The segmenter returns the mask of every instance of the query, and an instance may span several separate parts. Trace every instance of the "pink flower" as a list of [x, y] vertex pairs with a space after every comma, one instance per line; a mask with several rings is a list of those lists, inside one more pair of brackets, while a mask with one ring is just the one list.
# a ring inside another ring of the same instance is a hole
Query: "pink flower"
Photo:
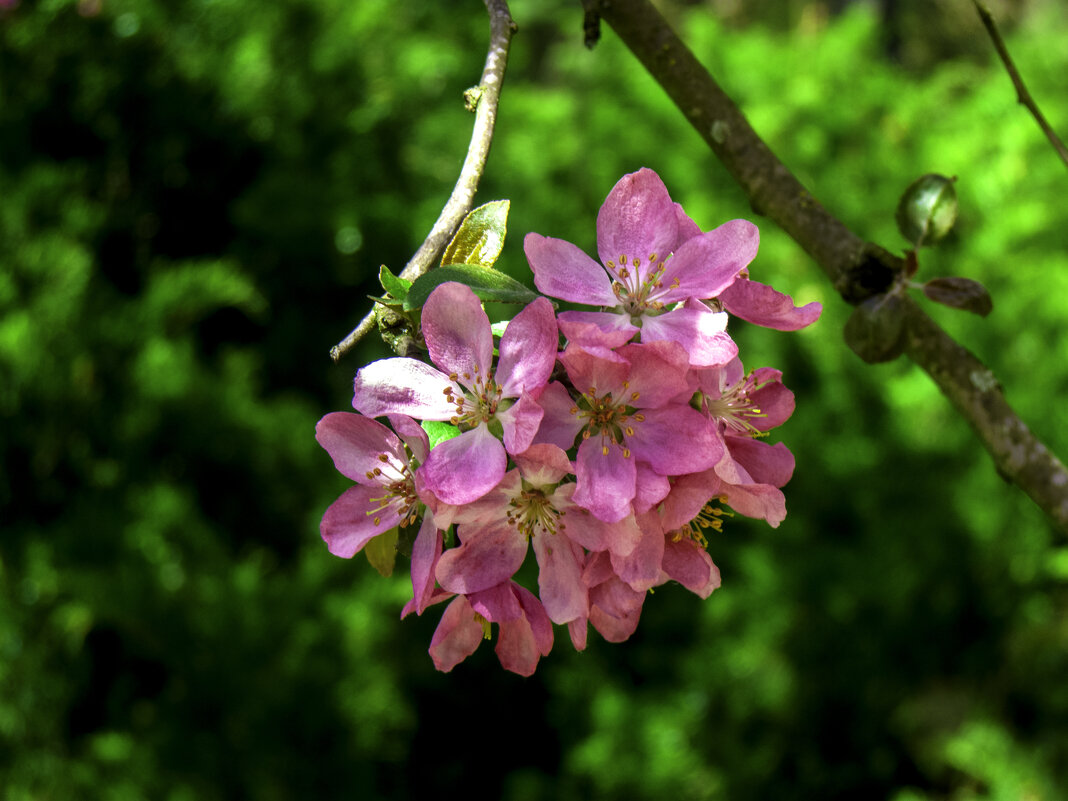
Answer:
[[705, 497], [722, 494], [733, 509], [746, 516], [764, 519], [776, 528], [786, 516], [785, 497], [780, 490], [791, 478], [794, 467], [794, 457], [783, 443], [771, 445], [758, 438], [787, 420], [794, 410], [794, 394], [783, 385], [781, 372], [770, 368], [761, 368], [746, 376], [740, 362], [736, 360], [723, 368], [696, 371], [701, 410], [716, 423], [716, 429], [724, 445], [724, 456], [705, 476]]
[[506, 582], [468, 596], [457, 595], [447, 608], [432, 638], [429, 652], [438, 670], [448, 672], [476, 650], [482, 639], [490, 639], [490, 623], [498, 623], [498, 639], [495, 650], [503, 668], [524, 676], [532, 675], [540, 658], [550, 652], [553, 642], [552, 624], [540, 602], [534, 595], [514, 582]]
[[569, 449], [576, 435], [582, 434], [576, 461], [577, 487], [571, 499], [605, 522], [618, 522], [632, 513], [632, 501], [640, 495], [637, 461], [645, 462], [654, 473], [666, 477], [709, 469], [721, 459], [724, 449], [710, 421], [678, 398], [688, 395], [688, 366], [685, 352], [674, 342], [658, 342], [628, 345], [611, 352], [605, 348], [570, 345], [560, 358], [573, 386], [582, 394], [565, 413], [557, 391], [546, 391], [544, 434], [538, 437]]
[[612, 308], [612, 312], [565, 312], [559, 315], [560, 329], [570, 341], [613, 348], [631, 340], [640, 329], [642, 342], [671, 340], [686, 347], [691, 364], [702, 366], [722, 364], [737, 354], [737, 348], [725, 332], [726, 320], [707, 308], [665, 308], [691, 298], [706, 299], [720, 295], [755, 256], [760, 239], [756, 226], [745, 220], [732, 220], [705, 234], [687, 227], [680, 232], [680, 222], [696, 228], [671, 199], [661, 179], [651, 170], [645, 168], [623, 177], [610, 192], [597, 217], [598, 252], [603, 268], [572, 243], [531, 233], [524, 239], [524, 248], [539, 290], [548, 295], [581, 304]]
[[[350, 559], [376, 536], [399, 526], [414, 525], [422, 506], [414, 476], [419, 462], [426, 458], [429, 447], [427, 435], [413, 419], [400, 415], [391, 416], [390, 420], [400, 437], [376, 420], [357, 414], [338, 412], [325, 415], [316, 426], [316, 437], [321, 446], [330, 454], [339, 472], [357, 482], [326, 510], [320, 525], [321, 535], [332, 554]], [[414, 607], [420, 614], [429, 602], [434, 586], [434, 570], [442, 550], [442, 534], [428, 513], [424, 518], [413, 547], [411, 572]]]
[[573, 483], [560, 484], [561, 479], [573, 471], [565, 453], [552, 444], [533, 445], [523, 454], [514, 457], [519, 468], [508, 472], [497, 487], [481, 499], [460, 510], [457, 515], [459, 546], [446, 552], [437, 565], [437, 580], [448, 591], [468, 594], [489, 588], [511, 578], [523, 562], [531, 542], [539, 567], [539, 596], [553, 623], [566, 623], [587, 613], [586, 589], [581, 580], [581, 548], [570, 539], [571, 531], [587, 528], [599, 529], [606, 526], [572, 503]]
[[[355, 378], [353, 407], [372, 418], [396, 412], [424, 420], [449, 421], [464, 433], [438, 444], [425, 460], [419, 473], [425, 487], [445, 503], [457, 505], [474, 501], [496, 486], [505, 473], [507, 453], [520, 453], [529, 446], [544, 414], [534, 399], [546, 383], [556, 360], [558, 334], [551, 303], [543, 297], [532, 302], [510, 322], [499, 344], [500, 355], [495, 373], [492, 364], [493, 341], [490, 323], [477, 297], [467, 286], [449, 282], [434, 289], [423, 308], [422, 326], [431, 361], [441, 370], [414, 359], [396, 358], [377, 361], [361, 369]], [[491, 429], [493, 423], [503, 431], [503, 445]]]

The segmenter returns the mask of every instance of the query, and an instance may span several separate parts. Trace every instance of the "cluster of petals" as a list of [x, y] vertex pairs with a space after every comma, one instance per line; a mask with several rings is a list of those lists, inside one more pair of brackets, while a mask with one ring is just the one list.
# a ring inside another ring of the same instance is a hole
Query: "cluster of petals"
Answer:
[[[488, 317], [470, 287], [444, 282], [430, 294], [420, 319], [429, 363], [411, 358], [384, 359], [360, 368], [354, 381], [353, 413], [330, 413], [319, 422], [316, 436], [342, 474], [357, 482], [325, 512], [320, 530], [332, 554], [350, 558], [375, 537], [393, 528], [420, 525], [411, 552], [412, 597], [401, 616], [446, 603], [429, 651], [436, 668], [448, 672], [497, 631], [496, 654], [505, 669], [529, 676], [553, 645], [553, 624], [566, 626], [574, 648], [585, 649], [590, 625], [611, 643], [633, 634], [649, 589], [673, 581], [704, 598], [720, 585], [720, 574], [707, 551], [708, 537], [731, 511], [778, 526], [787, 514], [782, 490], [795, 468], [789, 449], [763, 439], [793, 413], [794, 398], [776, 369], [762, 368], [746, 374], [726, 326], [730, 315], [779, 330], [798, 330], [820, 316], [819, 303], [796, 308], [791, 298], [748, 277], [759, 239], [755, 225], [736, 219], [704, 233], [671, 198], [656, 172], [644, 169], [623, 177], [611, 191], [597, 217], [597, 261], [569, 242], [532, 233], [523, 242], [536, 285], [543, 295], [594, 309], [556, 312], [550, 299], [541, 296], [515, 315], [496, 344]], [[432, 446], [418, 420], [446, 422], [454, 435]], [[531, 550], [537, 567], [537, 594], [516, 580]]]

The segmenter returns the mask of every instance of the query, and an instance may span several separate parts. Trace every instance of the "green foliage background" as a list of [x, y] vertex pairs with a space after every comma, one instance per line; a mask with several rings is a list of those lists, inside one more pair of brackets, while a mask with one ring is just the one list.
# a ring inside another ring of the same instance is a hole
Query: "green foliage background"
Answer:
[[[362, 560], [334, 560], [318, 540], [318, 516], [346, 485], [312, 437], [317, 418], [348, 405], [355, 366], [384, 352], [372, 343], [335, 367], [326, 352], [364, 313], [380, 262], [399, 270], [435, 219], [463, 160], [471, 121], [459, 98], [482, 70], [487, 25], [481, 4], [330, 0], [81, 0], [0, 5], [0, 799], [171, 799], [407, 798], [426, 792], [504, 799], [1060, 799], [1068, 796], [1068, 547], [1024, 496], [1002, 482], [972, 435], [922, 373], [906, 362], [866, 367], [841, 342], [847, 312], [813, 263], [769, 223], [752, 275], [826, 309], [820, 324], [796, 335], [735, 326], [747, 366], [778, 365], [797, 394], [798, 411], [780, 433], [798, 459], [781, 529], [736, 518], [709, 544], [725, 583], [706, 603], [670, 586], [649, 597], [638, 632], [628, 643], [572, 652], [564, 631], [532, 680], [502, 673], [488, 645], [448, 676], [435, 673], [426, 652], [438, 613], [397, 621], [410, 589], [401, 574], [383, 580]], [[1067, 455], [1068, 210], [1065, 172], [1014, 95], [967, 3], [868, 4], [723, 1], [665, 7], [693, 48], [738, 100], [756, 128], [824, 203], [866, 238], [903, 249], [892, 219], [898, 193], [924, 171], [957, 175], [962, 214], [957, 234], [922, 259], [920, 278], [956, 273], [983, 281], [996, 301], [988, 320], [936, 307], [931, 313], [993, 368], [1022, 416], [1055, 452]], [[721, 167], [608, 29], [592, 54], [582, 47], [578, 3], [513, 0], [517, 35], [481, 201], [511, 198], [511, 232], [500, 264], [529, 283], [520, 239], [530, 229], [593, 249], [596, 209], [621, 174], [649, 165], [704, 228], [752, 212]], [[1055, 128], [1068, 133], [1068, 18], [1056, 0], [994, 6], [1010, 23], [1009, 47]]]

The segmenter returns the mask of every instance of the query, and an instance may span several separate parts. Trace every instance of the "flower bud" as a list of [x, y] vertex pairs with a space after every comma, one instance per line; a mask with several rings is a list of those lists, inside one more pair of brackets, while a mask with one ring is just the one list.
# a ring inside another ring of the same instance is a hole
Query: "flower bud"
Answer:
[[953, 184], [955, 180], [938, 174], [927, 174], [913, 182], [902, 195], [895, 214], [896, 221], [903, 236], [917, 247], [934, 244], [942, 239], [954, 226], [958, 213], [958, 202]]

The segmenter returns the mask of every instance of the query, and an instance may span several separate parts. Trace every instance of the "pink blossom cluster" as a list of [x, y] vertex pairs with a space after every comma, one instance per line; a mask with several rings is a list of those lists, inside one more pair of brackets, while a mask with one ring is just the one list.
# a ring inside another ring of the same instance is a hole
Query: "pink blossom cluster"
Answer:
[[[791, 477], [795, 460], [785, 445], [764, 442], [765, 433], [787, 420], [795, 402], [775, 368], [745, 372], [727, 328], [729, 314], [778, 330], [796, 330], [818, 319], [819, 303], [797, 308], [789, 297], [747, 277], [759, 243], [755, 225], [736, 219], [705, 233], [672, 200], [658, 174], [646, 168], [620, 179], [596, 218], [599, 263], [570, 242], [530, 233], [523, 246], [540, 293], [597, 310], [555, 312], [553, 303], [540, 296], [511, 319], [497, 342], [479, 299], [467, 285], [443, 282], [422, 308], [421, 324], [429, 361], [396, 357], [368, 364], [355, 375], [353, 413], [329, 413], [317, 425], [317, 438], [342, 473], [356, 482], [325, 512], [320, 530], [332, 554], [351, 558], [374, 538], [398, 527], [419, 527], [411, 551], [412, 596], [401, 616], [449, 601], [428, 649], [437, 669], [449, 672], [497, 628], [496, 653], [505, 669], [529, 676], [553, 645], [553, 624], [566, 625], [574, 648], [585, 649], [589, 624], [611, 643], [633, 634], [648, 590], [672, 580], [704, 598], [720, 585], [720, 574], [707, 551], [709, 531], [719, 531], [726, 509], [778, 526], [787, 513], [781, 488]], [[531, 549], [537, 565], [537, 593], [515, 580]], [[452, 436], [432, 444], [419, 420], [446, 423]]]

